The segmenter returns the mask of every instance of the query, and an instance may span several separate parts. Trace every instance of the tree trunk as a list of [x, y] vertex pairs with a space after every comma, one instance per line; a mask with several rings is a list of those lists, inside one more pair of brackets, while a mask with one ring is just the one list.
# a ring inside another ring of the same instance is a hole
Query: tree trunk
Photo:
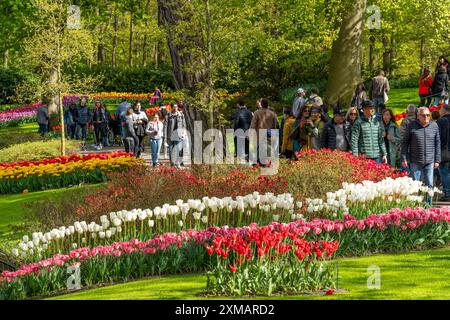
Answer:
[[[372, 74], [372, 72], [375, 68], [374, 61], [374, 57], [375, 43], [376, 39], [374, 35], [372, 33], [370, 37], [369, 40], [370, 40], [369, 49], [369, 70]], [[372, 30], [370, 31], [372, 32]]]
[[[147, 34], [145, 31], [143, 42], [142, 53], [142, 63], [144, 67], [147, 65], [147, 37], [148, 39]], [[147, 25], [148, 27], [148, 24]]]
[[3, 53], [3, 66], [4, 68], [8, 68], [9, 64], [9, 49], [6, 49]]
[[348, 6], [347, 13], [344, 17], [339, 32], [338, 39], [334, 42], [332, 50], [332, 55], [326, 92], [326, 102], [331, 105], [339, 102], [345, 105], [349, 105], [356, 85], [361, 79], [361, 60], [362, 36], [364, 25], [364, 14], [366, 6], [366, 0], [356, 0], [351, 2], [347, 0]]
[[[48, 106], [48, 109], [49, 115], [58, 113], [59, 109], [59, 96], [55, 89], [51, 91], [53, 92], [49, 92], [46, 94], [50, 95], [50, 102]], [[49, 87], [53, 89], [55, 87], [58, 85], [58, 77], [59, 79], [58, 71], [58, 67], [53, 67], [55, 68], [51, 68], [49, 76]]]
[[119, 18], [117, 14], [117, 12], [115, 12], [114, 17], [114, 35], [113, 39], [112, 58], [112, 66], [115, 68], [117, 64], [117, 54], [118, 42], [118, 38], [117, 34], [118, 32]]
[[395, 76], [395, 59], [396, 55], [395, 46], [395, 40], [394, 35], [391, 35], [390, 48], [390, 69], [390, 76], [393, 77]]
[[420, 46], [420, 54], [421, 68], [421, 72], [425, 65], [425, 37], [423, 36], [421, 37]]
[[153, 58], [155, 66], [155, 69], [158, 69], [159, 65], [159, 44], [160, 43], [156, 42], [153, 47]]
[[134, 17], [134, 13], [130, 13], [130, 26], [129, 43], [129, 65], [132, 66], [133, 66], [133, 29]]
[[391, 63], [390, 57], [391, 59], [391, 54], [389, 44], [389, 38], [385, 35], [383, 35], [382, 40], [384, 50], [383, 55], [383, 68], [387, 77], [391, 76], [390, 75]]
[[[176, 90], [188, 89], [189, 95], [193, 96], [195, 92], [197, 84], [205, 84], [206, 81], [204, 72], [188, 72], [186, 67], [192, 66], [192, 58], [189, 52], [189, 44], [199, 39], [193, 39], [183, 33], [175, 33], [176, 23], [182, 19], [177, 13], [180, 9], [182, 0], [158, 0], [158, 8], [161, 25], [165, 27], [166, 31], [168, 45], [172, 63], [172, 72]], [[194, 137], [194, 126], [196, 121], [200, 122], [202, 126], [202, 134], [208, 127], [208, 114], [202, 107], [192, 104], [186, 104], [184, 110], [186, 121], [186, 125], [191, 137]], [[191, 151], [191, 157], [195, 155], [194, 143], [190, 143]], [[184, 18], [191, 16], [186, 12]], [[196, 145], [198, 149], [199, 144], [197, 141]]]
[[105, 45], [103, 43], [99, 43], [101, 44], [98, 44], [97, 57], [97, 63], [100, 64], [104, 64], [105, 58]]

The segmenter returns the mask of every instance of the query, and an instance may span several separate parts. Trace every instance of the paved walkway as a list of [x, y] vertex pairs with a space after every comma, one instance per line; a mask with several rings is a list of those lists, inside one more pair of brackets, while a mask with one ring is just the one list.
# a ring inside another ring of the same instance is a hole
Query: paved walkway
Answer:
[[[95, 154], [99, 153], [112, 152], [125, 151], [124, 147], [117, 146], [105, 147], [100, 150], [95, 149], [95, 146], [91, 144], [92, 145], [86, 145], [86, 151], [80, 151], [79, 154]], [[145, 149], [141, 156], [145, 161], [148, 165], [152, 165], [151, 152], [151, 148], [149, 145], [145, 145]], [[170, 165], [170, 159], [169, 161], [168, 150], [165, 155], [162, 151], [159, 158], [159, 163], [163, 165]], [[183, 163], [188, 166], [191, 162], [189, 153], [183, 157], [184, 160]]]

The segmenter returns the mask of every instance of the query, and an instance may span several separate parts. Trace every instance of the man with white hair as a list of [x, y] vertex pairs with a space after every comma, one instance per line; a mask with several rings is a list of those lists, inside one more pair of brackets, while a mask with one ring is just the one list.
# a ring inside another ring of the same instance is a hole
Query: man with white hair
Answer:
[[[409, 167], [411, 177], [415, 180], [422, 180], [426, 186], [433, 188], [433, 179], [434, 169], [438, 169], [441, 159], [441, 144], [438, 124], [430, 121], [431, 117], [431, 111], [426, 107], [420, 107], [418, 110], [418, 120], [410, 123], [407, 127], [402, 140], [401, 147], [401, 151], [402, 167]], [[430, 205], [432, 204], [432, 199], [427, 194], [427, 200]]]
[[306, 99], [304, 98], [306, 93], [304, 89], [303, 88], [299, 88], [297, 91], [297, 96], [294, 101], [293, 104], [292, 109], [292, 113], [295, 118], [297, 118], [300, 112], [300, 111], [305, 104], [306, 103]]

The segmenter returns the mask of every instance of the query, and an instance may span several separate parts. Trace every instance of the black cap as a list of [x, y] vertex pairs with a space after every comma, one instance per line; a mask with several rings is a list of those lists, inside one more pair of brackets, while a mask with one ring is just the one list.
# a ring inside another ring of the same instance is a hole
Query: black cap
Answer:
[[346, 115], [346, 111], [342, 109], [338, 108], [335, 108], [333, 112], [334, 115], [340, 115], [344, 116]]
[[311, 108], [311, 113], [314, 112], [321, 113], [321, 109], [319, 107], [315, 106]]
[[372, 101], [370, 100], [366, 100], [362, 102], [362, 105], [361, 103], [362, 108], [369, 107], [375, 107]]

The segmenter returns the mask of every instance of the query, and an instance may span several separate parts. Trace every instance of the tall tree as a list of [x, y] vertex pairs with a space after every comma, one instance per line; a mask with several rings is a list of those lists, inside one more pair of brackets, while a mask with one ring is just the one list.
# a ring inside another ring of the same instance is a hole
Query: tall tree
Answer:
[[346, 1], [346, 5], [342, 22], [337, 40], [333, 43], [331, 62], [326, 92], [326, 101], [331, 104], [340, 102], [344, 105], [348, 105], [351, 99], [356, 84], [361, 80], [361, 63], [362, 37], [364, 26], [364, 14], [366, 7], [366, 0], [357, 0], [353, 1]]

